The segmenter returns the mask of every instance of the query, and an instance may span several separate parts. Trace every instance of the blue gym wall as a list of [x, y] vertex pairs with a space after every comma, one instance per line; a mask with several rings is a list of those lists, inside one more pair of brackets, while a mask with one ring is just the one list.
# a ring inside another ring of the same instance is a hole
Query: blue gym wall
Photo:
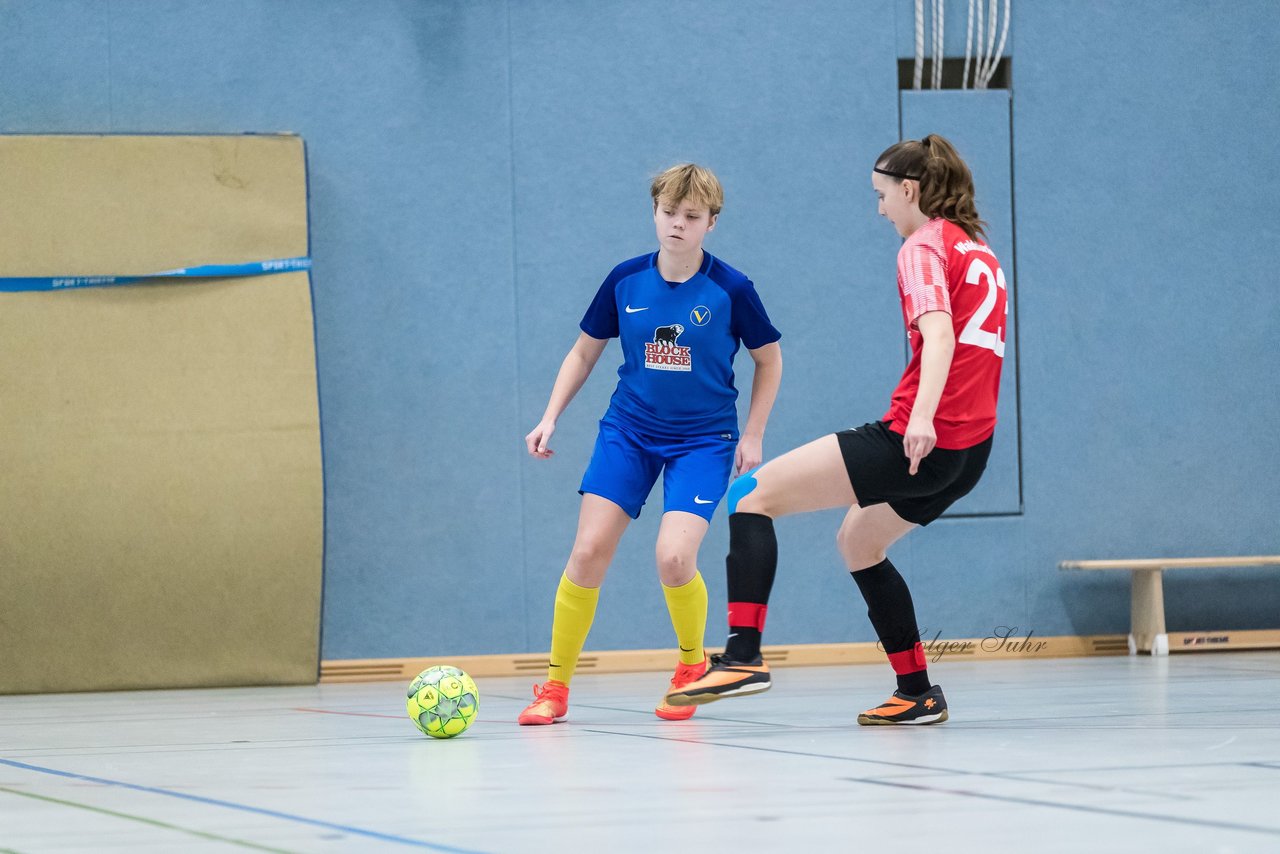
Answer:
[[[549, 463], [528, 459], [521, 438], [536, 422], [584, 307], [613, 263], [654, 247], [647, 184], [656, 171], [686, 158], [713, 166], [727, 186], [726, 207], [708, 248], [751, 275], [783, 336], [785, 379], [766, 440], [766, 456], [881, 414], [904, 361], [891, 226], [877, 217], [868, 177], [873, 156], [899, 137], [934, 130], [953, 136], [976, 169], [979, 199], [1015, 294], [997, 446], [989, 480], [950, 517], [908, 537], [892, 554], [912, 583], [923, 627], [954, 637], [982, 637], [1001, 625], [1045, 635], [1125, 632], [1128, 622], [1127, 578], [1059, 573], [1059, 559], [1276, 552], [1280, 490], [1277, 319], [1270, 248], [1280, 240], [1272, 202], [1279, 192], [1280, 89], [1272, 69], [1280, 50], [1280, 8], [1270, 2], [1014, 3], [1012, 92], [897, 92], [896, 59], [912, 55], [912, 2], [631, 2], [305, 0], [0, 0], [0, 133], [299, 132], [308, 144], [315, 299], [327, 505], [323, 658], [347, 659], [547, 650], [553, 592], [575, 531], [578, 481], [615, 378], [616, 342], [560, 423]], [[864, 609], [833, 548], [838, 512], [780, 522], [781, 566], [770, 616], [770, 643], [872, 640]], [[652, 648], [672, 643], [652, 558], [660, 491], [627, 535], [607, 582], [589, 649]], [[1273, 628], [1280, 592], [1273, 573], [1247, 571], [1176, 576], [1166, 581], [1170, 628]], [[721, 640], [726, 530], [720, 514], [701, 552], [712, 603], [708, 640]], [[950, 3], [948, 53], [963, 56], [964, 7]], [[739, 355], [739, 388], [750, 389], [750, 358]]]

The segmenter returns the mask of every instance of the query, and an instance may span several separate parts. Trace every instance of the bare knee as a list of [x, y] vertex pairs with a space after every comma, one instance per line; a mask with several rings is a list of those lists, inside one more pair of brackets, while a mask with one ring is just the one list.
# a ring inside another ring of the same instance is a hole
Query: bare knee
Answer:
[[681, 586], [691, 580], [697, 569], [693, 557], [680, 550], [669, 547], [659, 543], [656, 553], [656, 559], [659, 577], [662, 583], [669, 587]]
[[570, 576], [570, 580], [585, 586], [599, 586], [612, 559], [614, 549], [610, 544], [597, 540], [588, 538], [576, 541], [572, 550], [566, 571]]
[[750, 475], [744, 475], [733, 483], [737, 491], [736, 500], [730, 503], [730, 512], [743, 512], [767, 516], [773, 518], [783, 515], [781, 507], [776, 500], [772, 490], [768, 485], [760, 484]]
[[859, 531], [857, 525], [843, 525], [836, 534], [837, 547], [850, 571], [855, 571], [876, 565], [885, 559], [885, 549], [876, 543], [870, 541], [865, 532]]

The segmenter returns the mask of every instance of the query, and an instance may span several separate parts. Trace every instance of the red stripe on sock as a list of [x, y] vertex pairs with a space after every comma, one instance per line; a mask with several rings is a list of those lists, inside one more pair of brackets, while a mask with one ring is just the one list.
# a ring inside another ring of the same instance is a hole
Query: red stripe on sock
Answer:
[[896, 675], [906, 675], [927, 669], [927, 663], [921, 642], [917, 643], [912, 649], [895, 653], [888, 654], [888, 659]]
[[741, 602], [729, 602], [728, 607], [728, 623], [730, 627], [747, 627], [754, 628], [759, 631], [763, 631], [765, 623], [767, 608], [765, 604]]

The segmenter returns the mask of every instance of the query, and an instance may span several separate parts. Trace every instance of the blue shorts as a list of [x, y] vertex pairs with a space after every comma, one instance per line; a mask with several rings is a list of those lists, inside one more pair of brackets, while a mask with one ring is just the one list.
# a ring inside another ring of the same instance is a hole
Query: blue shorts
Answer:
[[591, 493], [614, 502], [633, 518], [637, 518], [660, 472], [663, 476], [664, 512], [677, 511], [689, 512], [710, 521], [726, 490], [733, 467], [737, 442], [730, 434], [715, 434], [674, 440], [652, 437], [602, 421], [592, 456], [579, 489], [580, 494]]

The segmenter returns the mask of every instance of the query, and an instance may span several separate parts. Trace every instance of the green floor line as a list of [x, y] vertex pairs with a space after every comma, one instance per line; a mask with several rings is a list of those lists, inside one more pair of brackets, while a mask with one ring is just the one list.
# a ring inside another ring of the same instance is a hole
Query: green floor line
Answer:
[[[137, 822], [210, 840], [228, 843], [260, 851], [271, 852], [278, 854], [297, 854], [288, 850], [269, 847], [250, 842], [183, 827], [140, 816], [127, 814], [89, 805], [0, 786], [1, 792], [85, 810]], [[19, 854], [5, 849], [0, 849], [0, 854]]]

